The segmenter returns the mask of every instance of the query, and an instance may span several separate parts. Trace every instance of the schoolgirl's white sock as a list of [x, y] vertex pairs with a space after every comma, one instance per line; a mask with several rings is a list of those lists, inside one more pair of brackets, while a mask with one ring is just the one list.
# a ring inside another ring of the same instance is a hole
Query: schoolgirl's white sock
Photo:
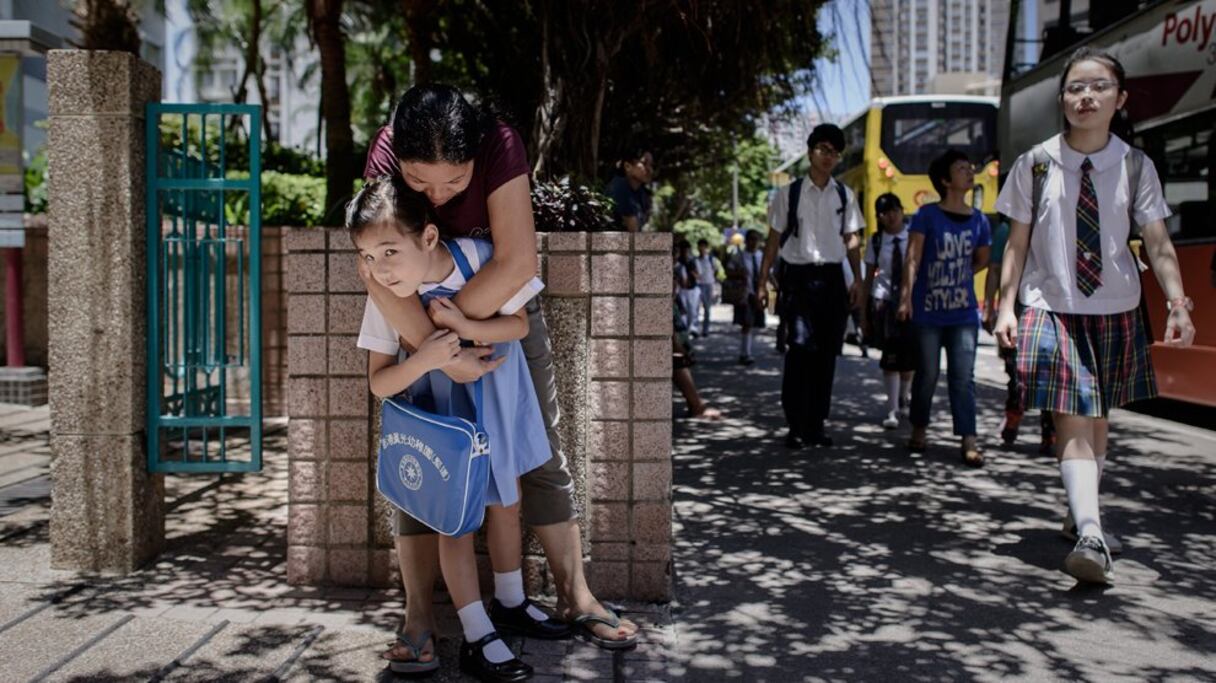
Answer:
[[901, 399], [905, 405], [910, 405], [910, 397], [911, 385], [913, 377], [911, 373], [901, 373], [900, 377], [899, 394]]
[[899, 404], [901, 382], [899, 372], [892, 372], [884, 371], [884, 382], [887, 393], [887, 414], [898, 412]]
[[[465, 638], [469, 643], [474, 643], [494, 631], [493, 626], [482, 602], [478, 600], [458, 610], [457, 614], [460, 620]], [[493, 663], [501, 663], [511, 660], [514, 656], [502, 640], [496, 640], [483, 648], [483, 653], [487, 660]]]
[[1095, 461], [1097, 465], [1097, 469], [1099, 481], [1099, 483], [1103, 475], [1104, 471], [1106, 457], [1105, 453], [1100, 455], [1095, 455]]
[[740, 355], [744, 357], [750, 357], [752, 350], [752, 333], [749, 331], [741, 334], [741, 338]]
[[[494, 572], [495, 597], [504, 607], [513, 608], [523, 604], [526, 598], [523, 581], [522, 570], [517, 570], [510, 572], [500, 573]], [[533, 605], [529, 605], [526, 610], [528, 616], [537, 621], [544, 621], [548, 620], [548, 615]]]
[[1098, 498], [1098, 466], [1094, 460], [1082, 459], [1066, 459], [1060, 461], [1059, 467], [1071, 511], [1080, 536], [1095, 536], [1102, 539]]

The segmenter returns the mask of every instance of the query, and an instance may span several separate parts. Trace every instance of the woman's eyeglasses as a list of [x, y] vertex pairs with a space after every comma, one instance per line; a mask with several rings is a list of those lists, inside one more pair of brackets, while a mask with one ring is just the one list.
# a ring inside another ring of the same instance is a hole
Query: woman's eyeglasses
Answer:
[[1068, 95], [1078, 96], [1083, 94], [1087, 91], [1091, 92], [1096, 95], [1100, 95], [1114, 90], [1118, 88], [1118, 82], [1111, 80], [1101, 79], [1103, 80], [1085, 81], [1073, 81], [1066, 84], [1064, 90]]

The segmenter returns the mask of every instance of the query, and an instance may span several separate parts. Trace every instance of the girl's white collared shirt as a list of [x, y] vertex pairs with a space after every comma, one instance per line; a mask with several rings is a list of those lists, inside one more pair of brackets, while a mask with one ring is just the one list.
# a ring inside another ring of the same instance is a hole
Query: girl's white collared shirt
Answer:
[[[1019, 300], [1025, 305], [1061, 313], [1082, 314], [1108, 314], [1125, 312], [1138, 306], [1141, 298], [1140, 275], [1137, 262], [1128, 245], [1130, 188], [1124, 158], [1131, 148], [1117, 136], [1111, 135], [1108, 144], [1100, 151], [1085, 156], [1068, 146], [1061, 133], [1042, 143], [1049, 158], [1046, 180], [1019, 291]], [[1079, 198], [1082, 162], [1088, 156], [1093, 166], [1091, 174], [1098, 200], [1103, 264], [1101, 286], [1087, 298], [1076, 288], [1076, 206]], [[996, 210], [1016, 222], [1031, 223], [1033, 181], [1031, 152], [1018, 156], [997, 199]], [[1141, 226], [1170, 216], [1155, 167], [1147, 158], [1141, 172], [1134, 210], [1135, 220]]]

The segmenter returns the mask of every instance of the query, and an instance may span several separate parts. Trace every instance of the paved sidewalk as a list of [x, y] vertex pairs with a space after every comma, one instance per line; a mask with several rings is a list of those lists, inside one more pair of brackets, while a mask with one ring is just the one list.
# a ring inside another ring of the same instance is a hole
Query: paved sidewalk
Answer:
[[979, 471], [962, 467], [950, 424], [943, 377], [935, 405], [931, 450], [919, 458], [901, 448], [909, 427], [887, 433], [880, 427], [882, 392], [876, 354], [866, 361], [850, 346], [838, 366], [831, 428], [836, 448], [793, 452], [784, 449], [779, 397], [781, 357], [773, 352], [771, 329], [758, 344], [757, 365], [745, 370], [734, 364], [739, 342], [721, 308], [712, 336], [698, 344], [697, 381], [707, 399], [729, 413], [720, 424], [681, 420], [676, 427], [675, 495], [676, 645], [669, 676], [685, 681], [914, 680], [1216, 680], [1216, 437], [1213, 433], [1120, 410], [1114, 413], [1103, 501], [1108, 526], [1122, 537], [1128, 549], [1116, 565], [1116, 585], [1106, 590], [1080, 587], [1058, 569], [1071, 545], [1058, 536], [1064, 500], [1054, 459], [1037, 455], [1038, 427], [1024, 426], [1022, 443], [1005, 450], [995, 436], [1003, 408], [1004, 373], [991, 346], [982, 347], [978, 364], [981, 442], [990, 463]]
[[[89, 576], [49, 569], [47, 475], [50, 457], [46, 442], [46, 408], [32, 410], [0, 405], [0, 425], [10, 425], [0, 443], [0, 681], [84, 681], [175, 680], [191, 681], [314, 680], [358, 681], [395, 679], [378, 657], [391, 641], [404, 604], [401, 590], [290, 587], [286, 582], [286, 442], [283, 424], [268, 431], [261, 474], [167, 477], [167, 549], [154, 565], [125, 577]], [[653, 642], [672, 643], [670, 612], [664, 605], [622, 605], [627, 615], [644, 626], [645, 647], [615, 655], [575, 640], [550, 642], [510, 639], [509, 644], [537, 669], [536, 681], [643, 680], [641, 672], [655, 670]], [[459, 625], [451, 605], [439, 595], [439, 651], [444, 667], [432, 680], [468, 680], [457, 669]], [[17, 467], [5, 446], [28, 455]], [[21, 479], [24, 494], [8, 495], [17, 489], [2, 483]]]

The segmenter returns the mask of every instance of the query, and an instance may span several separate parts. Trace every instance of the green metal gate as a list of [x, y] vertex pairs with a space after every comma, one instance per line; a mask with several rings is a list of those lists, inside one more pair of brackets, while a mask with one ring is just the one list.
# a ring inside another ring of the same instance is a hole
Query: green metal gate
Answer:
[[147, 315], [147, 428], [149, 472], [244, 472], [261, 470], [262, 413], [261, 360], [260, 106], [228, 104], [149, 104], [146, 109]]

